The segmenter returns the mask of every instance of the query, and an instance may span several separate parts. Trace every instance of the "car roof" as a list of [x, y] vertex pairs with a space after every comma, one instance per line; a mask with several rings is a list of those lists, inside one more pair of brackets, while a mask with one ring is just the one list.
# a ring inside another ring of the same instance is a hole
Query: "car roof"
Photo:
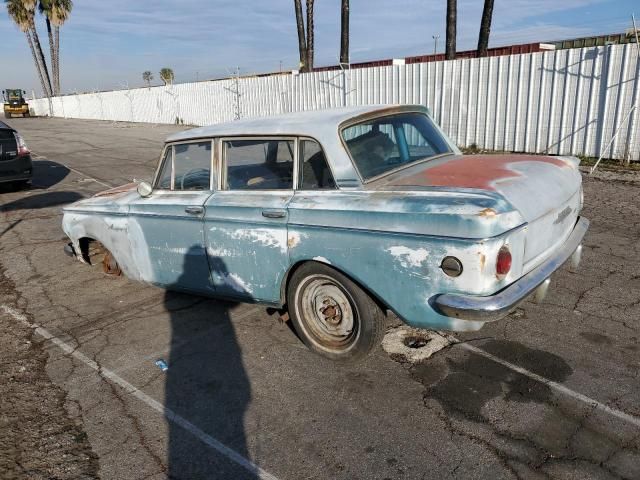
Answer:
[[171, 142], [213, 137], [250, 135], [254, 136], [269, 135], [309, 136], [322, 141], [325, 137], [330, 136], [337, 139], [336, 133], [340, 124], [357, 117], [377, 112], [396, 111], [410, 111], [423, 110], [427, 112], [426, 107], [414, 105], [369, 105], [363, 106], [348, 107], [290, 113], [266, 117], [247, 119], [196, 128], [173, 134], [167, 138], [167, 142]]

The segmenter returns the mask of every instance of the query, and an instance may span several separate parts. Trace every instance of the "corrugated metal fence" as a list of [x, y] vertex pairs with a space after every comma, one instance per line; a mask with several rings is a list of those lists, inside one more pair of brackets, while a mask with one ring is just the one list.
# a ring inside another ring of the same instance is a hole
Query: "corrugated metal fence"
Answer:
[[[282, 75], [203, 82], [58, 97], [51, 100], [41, 99], [32, 102], [36, 114], [74, 118], [159, 123], [212, 124], [240, 118], [266, 116], [295, 111], [364, 104], [415, 103], [429, 106], [436, 120], [457, 144], [463, 147], [475, 146], [484, 149], [522, 152], [598, 156], [602, 153], [609, 158], [639, 160], [640, 156], [640, 81], [636, 45], [627, 44], [485, 58], [323, 72], [295, 75]], [[607, 151], [602, 152], [619, 126], [620, 132]], [[632, 115], [626, 115], [634, 104], [636, 108]]]

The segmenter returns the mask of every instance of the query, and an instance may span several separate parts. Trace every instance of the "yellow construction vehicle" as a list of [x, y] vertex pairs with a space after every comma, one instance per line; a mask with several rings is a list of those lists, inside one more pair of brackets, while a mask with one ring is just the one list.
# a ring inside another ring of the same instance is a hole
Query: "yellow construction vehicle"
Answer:
[[4, 114], [5, 118], [10, 118], [15, 115], [20, 115], [24, 117], [29, 117], [30, 115], [29, 106], [23, 96], [26, 92], [19, 89], [8, 89], [2, 91], [4, 100]]

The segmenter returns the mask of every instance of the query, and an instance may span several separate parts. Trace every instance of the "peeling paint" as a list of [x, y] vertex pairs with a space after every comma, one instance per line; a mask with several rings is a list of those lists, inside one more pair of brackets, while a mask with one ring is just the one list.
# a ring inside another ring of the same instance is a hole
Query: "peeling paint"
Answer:
[[319, 256], [317, 256], [312, 258], [314, 259], [312, 260], [327, 264], [331, 265], [331, 262], [327, 259], [325, 257]]
[[428, 258], [429, 253], [425, 248], [412, 249], [405, 246], [392, 246], [386, 249], [391, 255], [397, 258], [402, 266], [406, 268], [413, 267], [419, 267]]
[[301, 239], [301, 235], [299, 233], [295, 232], [290, 232], [289, 231], [288, 236], [287, 244], [289, 248], [294, 248], [299, 245]]

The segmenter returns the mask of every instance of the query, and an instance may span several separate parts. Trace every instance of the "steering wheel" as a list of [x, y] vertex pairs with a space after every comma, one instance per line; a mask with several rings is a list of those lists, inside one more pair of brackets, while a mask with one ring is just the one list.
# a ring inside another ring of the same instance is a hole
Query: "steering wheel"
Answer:
[[207, 169], [201, 168], [194, 168], [189, 170], [182, 176], [182, 177], [180, 181], [180, 188], [181, 190], [185, 190], [184, 186], [186, 178], [198, 172], [207, 172]]

